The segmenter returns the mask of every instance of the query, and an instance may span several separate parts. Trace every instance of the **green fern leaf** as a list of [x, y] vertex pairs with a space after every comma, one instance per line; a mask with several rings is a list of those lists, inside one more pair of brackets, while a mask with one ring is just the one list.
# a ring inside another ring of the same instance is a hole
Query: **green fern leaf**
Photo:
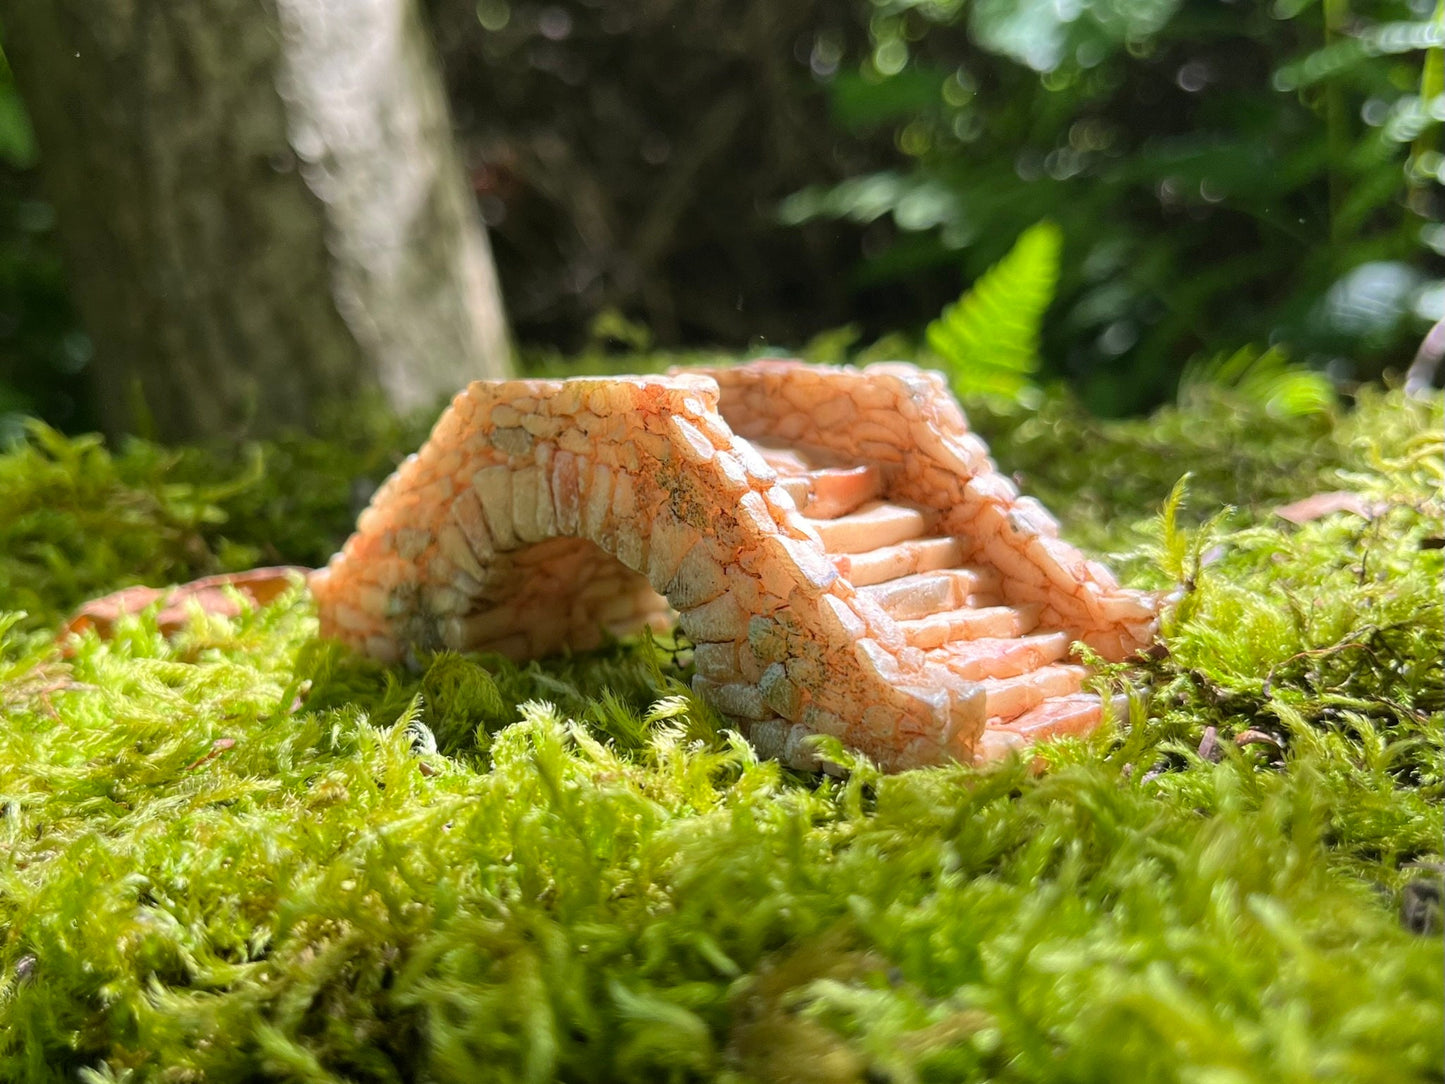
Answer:
[[1178, 391], [1179, 405], [1188, 408], [1196, 399], [1221, 391], [1260, 407], [1276, 417], [1297, 417], [1328, 412], [1336, 402], [1334, 388], [1327, 376], [1290, 361], [1283, 351], [1273, 347], [1262, 352], [1252, 347], [1244, 347], [1229, 355], [1191, 364], [1182, 375]]
[[1062, 235], [1055, 223], [1045, 220], [1025, 230], [1005, 257], [988, 270], [959, 301], [947, 307], [926, 329], [927, 345], [945, 366], [958, 394], [1018, 398], [1031, 384], [1039, 363], [1039, 335], [1043, 317], [1053, 297], [1058, 275]]

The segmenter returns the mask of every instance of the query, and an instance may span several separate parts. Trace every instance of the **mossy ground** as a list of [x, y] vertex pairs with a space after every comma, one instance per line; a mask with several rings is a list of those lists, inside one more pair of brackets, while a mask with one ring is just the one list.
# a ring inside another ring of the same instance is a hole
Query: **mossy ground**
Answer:
[[[1095, 738], [1050, 746], [1043, 775], [1019, 763], [881, 775], [859, 763], [845, 781], [793, 774], [758, 759], [687, 692], [686, 646], [648, 637], [587, 656], [519, 668], [492, 658], [436, 657], [422, 673], [384, 670], [319, 641], [304, 593], [231, 621], [201, 615], [169, 642], [148, 615], [125, 620], [110, 642], [87, 635], [63, 655], [52, 630], [75, 602], [133, 581], [166, 582], [265, 560], [322, 561], [367, 489], [419, 433], [269, 447], [249, 462], [134, 445], [119, 455], [44, 433], [0, 460], [0, 608], [14, 611], [0, 651], [0, 1080], [275, 1080], [1184, 1081], [1194, 1082], [1440, 1079], [1443, 968], [1439, 916], [1442, 815], [1441, 409], [1392, 394], [1368, 394], [1348, 412], [1284, 421], [1221, 399], [1134, 422], [1097, 423], [1058, 399], [1034, 413], [976, 411], [998, 459], [1059, 515], [1074, 540], [1109, 555], [1131, 584], [1181, 590], [1159, 659], [1100, 677], [1134, 692], [1134, 711]], [[1275, 503], [1344, 488], [1375, 504], [1374, 519], [1339, 513], [1296, 527], [1272, 515]], [[1160, 510], [1183, 472], [1193, 479], [1171, 516]]]

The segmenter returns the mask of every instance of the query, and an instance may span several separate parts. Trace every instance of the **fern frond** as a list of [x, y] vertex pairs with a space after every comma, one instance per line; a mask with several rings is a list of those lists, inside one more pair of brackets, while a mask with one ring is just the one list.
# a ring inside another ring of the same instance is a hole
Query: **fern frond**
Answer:
[[1244, 347], [1229, 355], [1222, 355], [1206, 361], [1193, 363], [1185, 369], [1179, 384], [1178, 397], [1181, 406], [1186, 406], [1195, 398], [1211, 389], [1222, 389], [1257, 406], [1276, 416], [1297, 417], [1327, 412], [1335, 403], [1334, 387], [1325, 375], [1290, 361], [1283, 351], [1272, 347], [1260, 354], [1255, 347]]
[[1023, 232], [1007, 255], [987, 271], [959, 301], [947, 307], [926, 329], [927, 345], [946, 368], [959, 395], [980, 395], [1015, 398], [1028, 387], [1039, 363], [1039, 334], [1044, 314], [1052, 300], [1058, 275], [1062, 235], [1057, 225], [1045, 219]]

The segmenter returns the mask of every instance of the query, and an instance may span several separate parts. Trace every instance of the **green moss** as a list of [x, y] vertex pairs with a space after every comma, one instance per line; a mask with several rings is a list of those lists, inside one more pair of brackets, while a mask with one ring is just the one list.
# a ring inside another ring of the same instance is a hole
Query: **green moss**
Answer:
[[[1278, 422], [1230, 409], [1099, 424], [1058, 403], [1036, 416], [981, 417], [1005, 469], [1022, 469], [1075, 535], [1119, 551], [1130, 582], [1179, 590], [1163, 657], [1101, 677], [1134, 691], [1132, 716], [1107, 733], [1050, 747], [1043, 776], [1018, 763], [880, 775], [860, 762], [845, 782], [792, 774], [758, 759], [687, 692], [686, 651], [651, 637], [531, 667], [442, 654], [415, 673], [383, 669], [316, 640], [314, 614], [299, 593], [234, 621], [202, 616], [168, 642], [148, 614], [126, 619], [108, 643], [88, 635], [64, 658], [44, 628], [78, 597], [138, 577], [179, 578], [254, 554], [261, 525], [291, 516], [287, 545], [321, 547], [357, 464], [388, 462], [387, 439], [339, 450], [310, 445], [250, 476], [188, 453], [178, 464], [138, 445], [113, 458], [45, 436], [0, 462], [0, 531], [0, 606], [33, 608], [0, 645], [0, 1080], [638, 1080], [909, 1081], [1437, 1079], [1445, 1065], [1438, 910], [1442, 815], [1441, 413], [1390, 393], [1332, 418]], [[1339, 514], [1295, 528], [1271, 514], [1275, 502], [1346, 487], [1381, 505], [1374, 520]], [[1194, 472], [1172, 527], [1158, 510], [1185, 468]], [[303, 476], [310, 504], [275, 511]], [[43, 502], [41, 484], [77, 497]]]
[[29, 431], [29, 440], [0, 458], [0, 598], [5, 609], [28, 611], [33, 623], [51, 622], [79, 602], [111, 587], [138, 582], [166, 583], [215, 571], [226, 563], [243, 568], [257, 556], [255, 550], [243, 545], [211, 546], [207, 535], [226, 517], [218, 502], [235, 492], [235, 487], [215, 478], [206, 486], [173, 485], [171, 477], [183, 455], [136, 442], [120, 457], [110, 454], [97, 436], [69, 439], [36, 423]]

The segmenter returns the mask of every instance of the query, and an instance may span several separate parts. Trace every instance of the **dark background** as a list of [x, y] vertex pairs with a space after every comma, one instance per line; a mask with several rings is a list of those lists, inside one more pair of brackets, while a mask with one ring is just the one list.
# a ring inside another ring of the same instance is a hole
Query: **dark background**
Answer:
[[[1431, 2], [1098, 0], [1062, 22], [1054, 7], [1020, 0], [769, 3], [765, 0], [560, 0], [556, 3], [432, 0], [425, 5], [447, 81], [460, 145], [490, 234], [514, 331], [526, 356], [591, 348], [797, 348], [824, 331], [852, 324], [860, 345], [893, 333], [897, 353], [908, 353], [923, 326], [1039, 219], [1057, 221], [1065, 236], [1061, 278], [1044, 337], [1045, 378], [1066, 380], [1096, 412], [1135, 413], [1169, 398], [1186, 362], [1268, 344], [1346, 384], [1403, 369], [1440, 311], [1440, 15]], [[85, 378], [92, 348], [70, 305], [23, 107], [6, 76], [0, 76], [0, 441], [29, 413], [74, 432], [97, 424]]]

